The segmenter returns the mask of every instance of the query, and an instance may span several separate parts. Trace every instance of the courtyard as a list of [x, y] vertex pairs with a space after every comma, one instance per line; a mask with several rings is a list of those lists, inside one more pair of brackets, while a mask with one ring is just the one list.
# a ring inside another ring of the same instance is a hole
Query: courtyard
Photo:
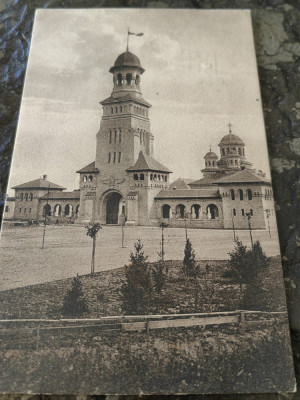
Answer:
[[[75, 225], [47, 226], [45, 234], [45, 246], [42, 250], [43, 227], [15, 227], [8, 223], [4, 223], [2, 230], [0, 242], [0, 270], [1, 278], [0, 287], [1, 291], [73, 277], [77, 274], [85, 275], [90, 273], [90, 267], [92, 248], [92, 241], [86, 234], [86, 230], [84, 226]], [[161, 229], [157, 227], [140, 227], [125, 226], [124, 231], [124, 245], [122, 249], [122, 228], [118, 226], [103, 226], [97, 238], [95, 272], [110, 270], [121, 267], [128, 262], [130, 253], [136, 240], [141, 239], [144, 246], [145, 255], [149, 256], [149, 261], [157, 261], [161, 240]], [[228, 254], [234, 247], [233, 230], [199, 229], [187, 229], [187, 234], [191, 241], [198, 260], [224, 260], [229, 258]], [[164, 232], [165, 242], [165, 260], [183, 260], [186, 235], [185, 228], [166, 228]], [[280, 254], [276, 231], [271, 231], [271, 239], [268, 231], [260, 231], [256, 230], [252, 232], [254, 241], [259, 239], [267, 256], [275, 256]], [[250, 246], [250, 238], [248, 230], [234, 232], [244, 244]]]

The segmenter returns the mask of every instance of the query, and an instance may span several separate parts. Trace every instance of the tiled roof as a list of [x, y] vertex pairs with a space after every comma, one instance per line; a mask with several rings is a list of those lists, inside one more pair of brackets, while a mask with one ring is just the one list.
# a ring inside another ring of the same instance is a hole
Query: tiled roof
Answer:
[[189, 187], [198, 186], [204, 186], [211, 185], [215, 182], [223, 177], [224, 177], [225, 174], [222, 174], [218, 177], [218, 174], [216, 174], [217, 176], [212, 176], [214, 177], [208, 178], [209, 177], [198, 179], [200, 180], [193, 181], [187, 185], [191, 186]]
[[218, 198], [220, 197], [219, 192], [218, 190], [213, 190], [207, 189], [209, 190], [201, 189], [184, 189], [182, 190], [163, 190], [158, 193], [155, 197], [155, 199], [170, 199], [175, 198], [173, 199], [186, 198]]
[[77, 171], [75, 172], [80, 173], [99, 173], [99, 171], [95, 166], [95, 161], [93, 162], [88, 165]]
[[215, 181], [215, 183], [221, 185], [219, 184], [242, 183], [266, 183], [270, 184], [271, 182], [263, 176], [255, 174], [254, 172], [245, 169], [237, 172], [233, 174], [228, 175], [220, 179]]
[[101, 105], [118, 103], [126, 101], [131, 100], [144, 105], [151, 107], [151, 104], [149, 103], [141, 97], [134, 97], [136, 96], [132, 93], [128, 93], [127, 95], [123, 96], [120, 98], [114, 98], [111, 96], [108, 98], [100, 102]]
[[80, 199], [80, 191], [78, 190], [74, 190], [76, 191], [68, 192], [59, 192], [61, 191], [54, 192], [50, 192], [48, 197], [48, 194], [45, 195], [40, 197], [42, 199], [55, 199], [59, 200], [70, 199]]
[[178, 179], [173, 182], [169, 185], [169, 188], [173, 190], [173, 188], [178, 189], [189, 189], [189, 186], [188, 186], [192, 181], [193, 183], [193, 179], [178, 178]]
[[58, 185], [48, 181], [45, 179], [40, 178], [29, 182], [28, 182], [12, 187], [12, 189], [40, 189], [51, 190], [55, 189], [58, 190], [62, 190], [67, 189]]
[[153, 158], [145, 154], [144, 152], [140, 151], [139, 156], [136, 162], [133, 166], [128, 168], [127, 171], [151, 171], [164, 172], [171, 173], [171, 171]]

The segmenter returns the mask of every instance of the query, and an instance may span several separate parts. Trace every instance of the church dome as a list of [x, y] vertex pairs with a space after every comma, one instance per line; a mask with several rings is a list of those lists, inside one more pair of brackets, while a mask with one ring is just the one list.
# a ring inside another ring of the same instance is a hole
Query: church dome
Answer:
[[211, 158], [218, 159], [218, 157], [214, 152], [210, 151], [204, 156], [205, 160], [207, 158]]
[[141, 66], [141, 65], [140, 61], [138, 57], [132, 53], [128, 51], [126, 51], [118, 56], [115, 62], [113, 67], [109, 71], [112, 72], [116, 69], [118, 69], [124, 67], [136, 67], [140, 69], [141, 73], [145, 71], [144, 70]]
[[220, 140], [219, 146], [230, 145], [240, 145], [244, 146], [245, 144], [240, 137], [231, 133], [230, 133], [226, 135]]

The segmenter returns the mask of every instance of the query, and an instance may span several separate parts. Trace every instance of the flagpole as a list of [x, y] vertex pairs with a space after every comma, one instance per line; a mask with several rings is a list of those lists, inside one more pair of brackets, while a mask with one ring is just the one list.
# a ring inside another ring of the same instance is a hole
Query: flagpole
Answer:
[[129, 41], [129, 28], [128, 26], [127, 39], [127, 46], [126, 50], [128, 53]]

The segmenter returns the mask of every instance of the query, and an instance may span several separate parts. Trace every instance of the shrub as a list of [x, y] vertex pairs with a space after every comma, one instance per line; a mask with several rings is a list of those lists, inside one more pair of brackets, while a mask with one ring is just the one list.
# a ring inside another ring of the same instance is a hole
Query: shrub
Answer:
[[195, 253], [193, 249], [192, 250], [192, 245], [189, 239], [189, 237], [186, 241], [186, 243], [184, 253], [183, 265], [182, 270], [183, 274], [187, 277], [196, 277], [198, 273], [199, 268], [196, 264], [195, 257]]
[[157, 263], [153, 265], [152, 270], [152, 276], [153, 278], [155, 291], [159, 294], [160, 294], [162, 290], [165, 285], [167, 278], [168, 271], [167, 266], [166, 268], [164, 262], [161, 258]]
[[62, 310], [63, 314], [74, 316], [78, 316], [88, 311], [88, 306], [87, 301], [83, 295], [82, 284], [79, 275], [73, 278], [72, 284], [71, 288], [67, 292], [63, 300], [63, 305]]
[[151, 276], [151, 271], [147, 261], [148, 257], [144, 255], [143, 246], [139, 238], [134, 245], [135, 251], [130, 253], [130, 263], [125, 266], [125, 281], [121, 288], [121, 293], [123, 302], [122, 307], [124, 314], [143, 314], [147, 312], [151, 303], [153, 288]]
[[[225, 273], [225, 277], [233, 278], [236, 283], [240, 285], [240, 293], [241, 291], [243, 305], [256, 309], [262, 307], [263, 299], [263, 293], [261, 285], [261, 281], [259, 274], [261, 271], [269, 266], [270, 260], [263, 251], [260, 242], [257, 240], [249, 250], [246, 245], [245, 247], [240, 240], [236, 240], [236, 244], [234, 249], [230, 254], [230, 260], [229, 262], [230, 270]], [[246, 289], [244, 294], [243, 290], [245, 285]]]

